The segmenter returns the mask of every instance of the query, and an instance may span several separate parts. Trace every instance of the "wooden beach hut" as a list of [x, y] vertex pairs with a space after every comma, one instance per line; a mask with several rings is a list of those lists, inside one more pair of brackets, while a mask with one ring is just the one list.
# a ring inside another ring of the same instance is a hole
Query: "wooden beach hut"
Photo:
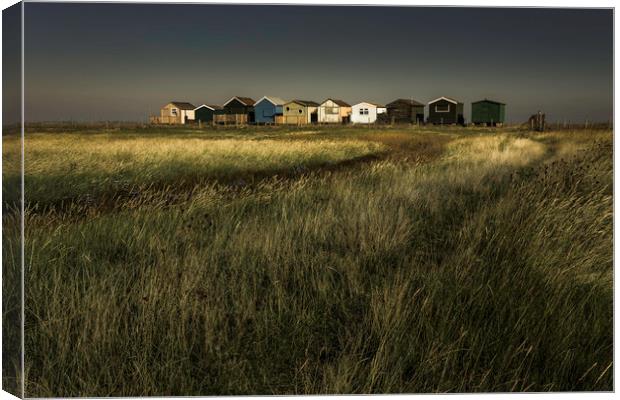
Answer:
[[388, 118], [392, 123], [424, 123], [424, 104], [412, 99], [403, 99], [401, 98], [389, 103], [386, 105]]
[[193, 104], [186, 102], [172, 101], [163, 106], [160, 110], [160, 115], [151, 117], [149, 122], [156, 124], [185, 124], [191, 120], [193, 110], [196, 108]]
[[277, 121], [286, 124], [295, 124], [300, 125], [314, 123], [318, 122], [318, 110], [319, 104], [313, 101], [303, 100], [292, 100], [292, 101], [285, 103], [283, 107], [283, 115], [281, 121]]
[[376, 123], [378, 115], [387, 113], [387, 110], [385, 106], [370, 102], [361, 102], [352, 106], [351, 122], [355, 124], [367, 124]]
[[235, 96], [222, 105], [222, 110], [214, 115], [214, 120], [216, 123], [231, 124], [246, 124], [254, 122], [255, 114], [254, 107], [255, 101], [251, 98], [247, 97]]
[[318, 123], [346, 123], [350, 122], [352, 109], [350, 104], [338, 99], [328, 99], [319, 105], [318, 112]]
[[208, 123], [212, 122], [215, 114], [222, 110], [222, 107], [218, 105], [212, 105], [202, 104], [191, 111], [190, 116], [190, 120], [194, 120], [195, 122]]
[[286, 101], [277, 97], [269, 96], [265, 96], [254, 104], [254, 110], [255, 122], [259, 124], [271, 124], [275, 123], [278, 116], [282, 116], [283, 112], [283, 107]]
[[445, 97], [440, 97], [434, 100], [433, 100], [428, 103], [429, 112], [428, 121], [430, 123], [439, 125], [448, 124], [464, 124], [463, 103], [451, 98]]
[[471, 116], [471, 122], [474, 124], [485, 124], [490, 126], [501, 125], [505, 122], [505, 104], [494, 100], [485, 99], [478, 101], [472, 103]]

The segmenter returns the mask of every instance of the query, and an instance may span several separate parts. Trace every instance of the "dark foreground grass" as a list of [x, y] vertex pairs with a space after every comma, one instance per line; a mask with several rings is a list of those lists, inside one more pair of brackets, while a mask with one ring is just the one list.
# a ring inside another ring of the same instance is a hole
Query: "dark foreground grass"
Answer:
[[[520, 137], [492, 134], [446, 139], [438, 151], [434, 145], [392, 145], [411, 157], [390, 158], [352, 169], [310, 172], [294, 180], [267, 180], [251, 188], [238, 189], [216, 184], [197, 188], [184, 201], [166, 204], [167, 193], [152, 192], [142, 201], [119, 204], [112, 212], [78, 204], [74, 210], [27, 213], [26, 392], [28, 396], [185, 395], [331, 393], [409, 393], [434, 392], [612, 390], [612, 141], [609, 132]], [[415, 150], [430, 154], [416, 157]]]

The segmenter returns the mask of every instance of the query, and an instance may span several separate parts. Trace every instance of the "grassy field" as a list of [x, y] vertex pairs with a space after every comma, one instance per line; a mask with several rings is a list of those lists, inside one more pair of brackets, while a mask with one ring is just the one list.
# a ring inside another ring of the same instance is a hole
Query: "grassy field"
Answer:
[[[522, 391], [612, 390], [613, 300], [612, 276], [613, 138], [609, 130], [532, 133], [506, 129], [424, 128], [362, 129], [339, 128], [195, 131], [187, 130], [108, 132], [31, 132], [26, 137], [26, 396], [95, 396]], [[19, 142], [5, 135], [3, 157], [9, 161]], [[5, 168], [5, 183], [17, 183], [18, 171]], [[5, 208], [18, 198], [5, 191]], [[5, 227], [15, 215], [5, 211]], [[15, 293], [15, 288], [4, 287], [5, 297]]]

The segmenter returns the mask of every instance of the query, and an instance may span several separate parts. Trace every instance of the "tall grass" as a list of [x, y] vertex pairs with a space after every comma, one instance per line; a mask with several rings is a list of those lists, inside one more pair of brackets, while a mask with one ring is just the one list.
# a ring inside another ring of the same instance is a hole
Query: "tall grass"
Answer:
[[[31, 134], [26, 137], [25, 178], [25, 189], [29, 204], [43, 206], [60, 202], [87, 201], [95, 197], [130, 191], [141, 191], [148, 187], [174, 186], [178, 189], [210, 181], [246, 183], [253, 180], [280, 173], [331, 165], [383, 152], [382, 146], [375, 142], [314, 140], [280, 141], [271, 140], [192, 138], [171, 138], [127, 137], [105, 134], [76, 135], [72, 134]], [[6, 141], [4, 156], [9, 158], [18, 153], [14, 150], [20, 145], [16, 137]], [[19, 170], [8, 170], [6, 178], [8, 186], [20, 180]], [[16, 203], [17, 197], [9, 194], [8, 203]]]
[[[390, 146], [411, 157], [388, 158], [358, 168], [305, 173], [293, 180], [266, 179], [249, 189], [217, 184], [196, 186], [184, 200], [168, 205], [166, 189], [142, 194], [150, 197], [108, 210], [67, 215], [65, 211], [29, 210], [27, 216], [26, 389], [28, 396], [58, 396], [457, 392], [492, 391], [612, 390], [612, 140], [608, 132], [594, 134], [587, 140], [562, 134], [519, 137], [502, 134], [462, 134], [453, 141], [444, 141], [441, 156], [433, 145]], [[434, 157], [417, 157], [415, 151], [428, 151]]]
[[[2, 322], [2, 389], [16, 396], [23, 396], [21, 383], [22, 359], [22, 314], [23, 308], [22, 303], [21, 276], [22, 267], [21, 246], [21, 204], [4, 207], [2, 225]], [[8, 158], [5, 150], [2, 164], [3, 181], [2, 190], [5, 200], [9, 194], [18, 198], [21, 198], [21, 187], [20, 182], [7, 183], [7, 175], [12, 171], [19, 171], [21, 164], [20, 154], [22, 149], [16, 146]]]

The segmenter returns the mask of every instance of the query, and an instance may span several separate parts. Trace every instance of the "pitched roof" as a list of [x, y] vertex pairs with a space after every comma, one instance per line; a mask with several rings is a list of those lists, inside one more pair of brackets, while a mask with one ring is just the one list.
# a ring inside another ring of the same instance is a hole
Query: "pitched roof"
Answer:
[[363, 101], [356, 104], [353, 106], [357, 106], [363, 104], [369, 104], [378, 108], [385, 108], [385, 106], [377, 103], [367, 101]]
[[203, 104], [199, 106], [194, 109], [196, 110], [200, 108], [204, 107], [208, 108], [212, 110], [218, 110], [222, 109], [222, 107], [218, 105], [207, 104]]
[[266, 100], [275, 105], [282, 105], [286, 103], [286, 101], [278, 97], [270, 96], [263, 96], [262, 98], [255, 103], [253, 104], [257, 104], [259, 103], [263, 100]]
[[196, 107], [192, 104], [188, 102], [183, 102], [173, 101], [168, 104], [172, 104], [174, 105], [180, 109], [185, 110], [194, 110]]
[[351, 105], [343, 101], [343, 100], [327, 98], [323, 103], [320, 104], [323, 104], [330, 100], [339, 106], [344, 107], [351, 107]]
[[412, 99], [404, 99], [400, 98], [400, 99], [395, 100], [387, 104], [388, 106], [391, 105], [398, 103], [404, 103], [411, 106], [424, 106], [424, 104]]
[[428, 104], [431, 104], [441, 100], [445, 100], [454, 104], [456, 104], [460, 103], [460, 102], [454, 99], [443, 96], [429, 102]]
[[293, 100], [288, 103], [295, 103], [308, 107], [308, 106], [317, 107], [319, 106], [319, 104], [313, 101], [301, 100]]
[[252, 106], [255, 104], [255, 100], [251, 99], [253, 98], [246, 97], [234, 96], [225, 103], [223, 104], [223, 108], [224, 107], [229, 103], [234, 100], [236, 100], [242, 103], [243, 105], [248, 106]]
[[484, 102], [492, 103], [501, 105], [505, 105], [505, 103], [500, 102], [492, 100], [486, 99], [486, 98], [483, 100], [481, 100], [473, 102], [471, 103], [474, 104]]

